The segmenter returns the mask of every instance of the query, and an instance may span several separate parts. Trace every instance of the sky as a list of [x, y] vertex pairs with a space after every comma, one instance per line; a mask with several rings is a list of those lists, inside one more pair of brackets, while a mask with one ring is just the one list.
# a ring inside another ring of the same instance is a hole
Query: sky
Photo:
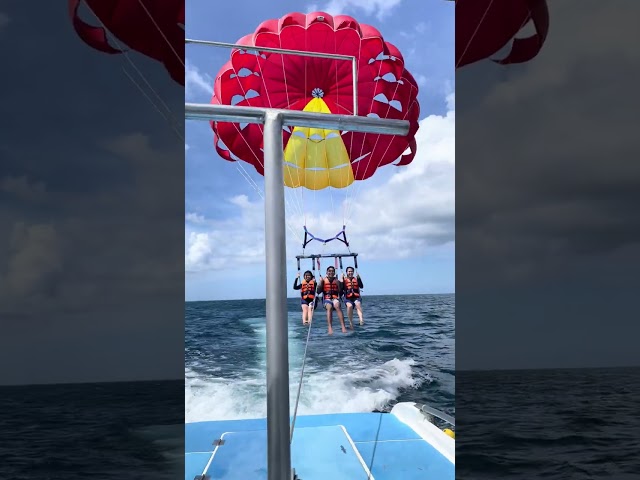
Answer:
[[[123, 73], [124, 58], [101, 55], [80, 42], [70, 26], [65, 6], [45, 1], [34, 16], [28, 3], [15, 0], [0, 5], [0, 52], [13, 75], [3, 75], [0, 162], [0, 384], [182, 378], [184, 374], [184, 298], [234, 293], [224, 283], [241, 277], [258, 297], [263, 283], [258, 260], [243, 267], [235, 257], [224, 279], [219, 270], [185, 275], [185, 240], [196, 227], [185, 221], [185, 213], [224, 223], [210, 225], [199, 233], [222, 231], [228, 236], [216, 248], [228, 249], [262, 244], [260, 196], [248, 188], [236, 168], [192, 141], [211, 142], [205, 127], [196, 135], [197, 123], [186, 131], [187, 144], [203, 153], [185, 157], [185, 143]], [[453, 115], [446, 117], [451, 78], [448, 36], [441, 32], [442, 46], [411, 60], [410, 71], [425, 78], [420, 97], [427, 157], [410, 176], [423, 186], [420, 195], [409, 196], [411, 185], [398, 174], [404, 197], [431, 207], [420, 212], [441, 216], [444, 238], [453, 237], [453, 198], [455, 194], [456, 369], [568, 367], [638, 365], [637, 274], [640, 261], [638, 218], [640, 166], [636, 132], [638, 60], [637, 2], [608, 3], [594, 0], [549, 1], [552, 28], [542, 53], [528, 64], [506, 68], [484, 61], [456, 72], [456, 129], [455, 192], [453, 188]], [[361, 222], [363, 213], [351, 221], [353, 249], [361, 253], [363, 281], [388, 286], [377, 278], [395, 271], [418, 271], [435, 292], [453, 282], [453, 244], [435, 240], [428, 217], [413, 236], [397, 235], [391, 247], [355, 234], [357, 228], [374, 237]], [[450, 27], [428, 11], [417, 14], [430, 2], [380, 4], [393, 9], [379, 17], [353, 5], [353, 14], [377, 26], [407, 53], [412, 49], [402, 33], [413, 32], [417, 53], [438, 35], [423, 39], [418, 32]], [[200, 36], [233, 42], [272, 10], [286, 13], [295, 7], [224, 4], [213, 14], [196, 16], [187, 8], [187, 22], [215, 25], [220, 34]], [[162, 66], [132, 53], [133, 60], [169, 107], [179, 126], [186, 92], [170, 79]], [[371, 178], [372, 203], [383, 213], [394, 170]], [[186, 93], [188, 101], [209, 100], [194, 84], [194, 69]], [[202, 62], [200, 74], [214, 76], [221, 59]], [[401, 247], [426, 256], [384, 259]], [[223, 13], [242, 23], [226, 35]], [[439, 261], [445, 286], [433, 285]], [[407, 10], [416, 23], [401, 22]], [[288, 255], [296, 255], [297, 242], [293, 240]]]
[[[330, 238], [340, 231], [344, 222], [351, 252], [358, 252], [358, 264], [367, 294], [451, 293], [455, 291], [455, 170], [454, 22], [453, 4], [439, 0], [368, 1], [354, 0], [319, 2], [282, 1], [268, 4], [247, 0], [226, 3], [192, 0], [186, 3], [186, 38], [233, 43], [254, 30], [262, 21], [296, 11], [307, 12], [322, 11], [332, 14], [347, 14], [380, 30], [384, 38], [398, 47], [403, 54], [406, 66], [419, 83], [420, 128], [417, 134], [417, 156], [408, 167], [381, 167], [373, 177], [344, 189], [302, 193], [300, 189], [286, 189], [287, 213], [287, 284], [292, 283], [296, 272], [295, 255], [301, 255], [304, 224], [317, 237]], [[186, 140], [185, 195], [185, 300], [261, 298], [265, 295], [263, 178], [249, 164], [223, 161], [215, 152], [211, 130], [206, 122], [187, 121], [185, 125]], [[216, 74], [229, 57], [228, 49], [188, 45], [186, 49], [186, 101], [196, 103], [209, 103]], [[347, 253], [346, 247], [336, 241], [323, 245], [312, 241], [303, 253]], [[322, 263], [323, 270], [334, 261], [328, 260]], [[303, 270], [311, 267], [308, 261], [300, 266]], [[295, 296], [295, 291], [288, 285], [289, 296]]]
[[[123, 56], [108, 56], [87, 47], [74, 32], [64, 2], [43, 2], [34, 16], [32, 4], [15, 0], [0, 4], [0, 54], [12, 73], [3, 77], [0, 92], [3, 114], [0, 118], [0, 276], [0, 384], [171, 378], [183, 377], [183, 256], [184, 142], [123, 71], [143, 83]], [[170, 80], [163, 66], [134, 53], [130, 57], [168, 107], [182, 132], [183, 88]]]
[[550, 31], [543, 49], [535, 59], [523, 65], [503, 67], [485, 61], [459, 70], [456, 75], [457, 130], [456, 193], [456, 356], [458, 369], [615, 366], [640, 364], [637, 276], [640, 253], [639, 218], [640, 167], [637, 142], [638, 97], [635, 79], [639, 78], [638, 32], [633, 19], [638, 17], [638, 2], [624, 1], [612, 4], [596, 0], [574, 1], [549, 0]]

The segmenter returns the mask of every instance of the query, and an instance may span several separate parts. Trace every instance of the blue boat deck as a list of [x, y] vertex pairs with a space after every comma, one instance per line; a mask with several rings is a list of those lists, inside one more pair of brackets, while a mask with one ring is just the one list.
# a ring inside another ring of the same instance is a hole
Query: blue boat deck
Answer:
[[[454, 464], [394, 415], [386, 413], [356, 413], [303, 416], [297, 418], [291, 450], [292, 466], [301, 480], [426, 480], [430, 479], [453, 480], [455, 473]], [[266, 448], [267, 442], [266, 419], [190, 423], [185, 425], [185, 480], [193, 480], [197, 475], [206, 474], [212, 480], [250, 479], [267, 480], [267, 461]], [[213, 445], [218, 438], [225, 442], [218, 446]]]

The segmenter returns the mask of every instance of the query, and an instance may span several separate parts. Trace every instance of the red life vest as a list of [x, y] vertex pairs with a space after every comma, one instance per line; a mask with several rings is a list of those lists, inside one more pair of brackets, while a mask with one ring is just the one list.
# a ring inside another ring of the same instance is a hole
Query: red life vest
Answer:
[[339, 289], [337, 280], [334, 276], [333, 282], [330, 282], [327, 277], [324, 279], [323, 288], [324, 298], [334, 299], [338, 298]]
[[345, 277], [343, 281], [345, 290], [345, 297], [348, 299], [355, 299], [360, 297], [358, 282], [358, 278], [354, 277], [350, 279], [349, 277]]
[[312, 280], [308, 282], [306, 280], [302, 280], [301, 287], [301, 295], [302, 299], [307, 300], [313, 300], [315, 297], [315, 282], [316, 281]]

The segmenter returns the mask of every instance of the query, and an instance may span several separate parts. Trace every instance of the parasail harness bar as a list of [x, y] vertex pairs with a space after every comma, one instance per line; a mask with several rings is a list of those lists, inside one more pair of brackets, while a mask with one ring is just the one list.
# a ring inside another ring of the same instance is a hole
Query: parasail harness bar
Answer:
[[304, 226], [304, 230], [305, 234], [302, 248], [304, 249], [311, 241], [315, 240], [325, 244], [333, 240], [338, 240], [345, 244], [348, 249], [349, 245], [346, 236], [345, 228], [344, 224], [341, 231], [333, 237], [328, 239], [323, 239], [316, 237], [307, 230], [306, 226]]
[[342, 258], [346, 257], [354, 259], [354, 266], [357, 271], [358, 265], [357, 261], [358, 253], [343, 253], [339, 254], [322, 254], [300, 255], [296, 256], [298, 272], [301, 270], [300, 265], [300, 260], [305, 259], [311, 259], [312, 265], [312, 270], [315, 271], [315, 264], [314, 260], [321, 258], [334, 258], [339, 260], [340, 269], [343, 270]]

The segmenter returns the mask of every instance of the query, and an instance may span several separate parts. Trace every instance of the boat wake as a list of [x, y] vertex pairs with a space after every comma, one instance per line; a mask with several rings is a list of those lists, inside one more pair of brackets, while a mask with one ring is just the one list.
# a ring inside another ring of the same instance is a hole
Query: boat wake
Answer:
[[[429, 377], [421, 378], [415, 371], [415, 362], [411, 359], [393, 359], [376, 366], [365, 366], [348, 364], [328, 369], [320, 369], [311, 365], [306, 366], [298, 410], [299, 415], [335, 413], [369, 412], [382, 410], [397, 399], [403, 390], [420, 387], [423, 383], [432, 381]], [[185, 422], [255, 418], [262, 418], [266, 416], [266, 382], [264, 371], [255, 371], [239, 378], [221, 378], [212, 374], [206, 375], [186, 368], [185, 377]], [[292, 409], [295, 402], [300, 373], [298, 368], [290, 373], [290, 404]]]

